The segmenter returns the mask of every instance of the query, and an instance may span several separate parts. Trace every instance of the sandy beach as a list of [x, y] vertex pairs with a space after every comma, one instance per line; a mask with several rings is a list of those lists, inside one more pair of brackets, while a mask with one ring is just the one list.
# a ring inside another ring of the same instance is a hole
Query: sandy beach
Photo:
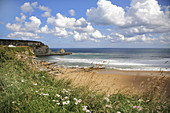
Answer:
[[60, 74], [56, 74], [59, 75], [55, 78], [59, 79], [63, 79], [62, 78], [73, 81], [72, 82], [72, 85], [77, 86], [84, 86], [88, 88], [99, 92], [103, 92], [109, 94], [117, 93], [118, 91], [126, 93], [137, 94], [142, 94], [145, 92], [152, 90], [156, 87], [159, 87], [159, 92], [162, 96], [164, 92], [166, 96], [166, 97], [170, 97], [170, 74], [169, 72], [149, 71], [132, 71], [112, 70], [100, 70], [86, 71], [82, 69], [68, 69], [60, 68], [60, 70], [64, 73]]

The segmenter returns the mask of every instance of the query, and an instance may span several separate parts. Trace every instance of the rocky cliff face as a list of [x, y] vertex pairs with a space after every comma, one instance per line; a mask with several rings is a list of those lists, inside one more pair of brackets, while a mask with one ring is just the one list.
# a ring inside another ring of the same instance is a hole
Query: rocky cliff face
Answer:
[[33, 50], [35, 55], [37, 56], [48, 55], [52, 53], [48, 46], [42, 43], [43, 42], [35, 41], [21, 40], [14, 40], [4, 39], [0, 39], [0, 45], [5, 45], [9, 46], [7, 45], [22, 46], [27, 46], [32, 47]]

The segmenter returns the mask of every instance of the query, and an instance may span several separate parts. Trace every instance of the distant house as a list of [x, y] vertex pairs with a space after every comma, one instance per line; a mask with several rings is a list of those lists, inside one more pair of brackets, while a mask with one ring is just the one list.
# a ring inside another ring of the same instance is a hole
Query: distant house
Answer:
[[8, 47], [17, 47], [13, 45], [12, 45], [8, 45]]

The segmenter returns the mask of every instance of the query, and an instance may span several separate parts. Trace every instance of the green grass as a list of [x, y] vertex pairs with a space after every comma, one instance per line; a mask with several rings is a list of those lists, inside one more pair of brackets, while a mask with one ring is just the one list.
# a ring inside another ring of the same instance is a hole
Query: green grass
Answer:
[[81, 87], [75, 88], [71, 86], [71, 81], [59, 80], [54, 79], [54, 77], [45, 72], [32, 70], [25, 62], [18, 60], [12, 56], [5, 56], [9, 54], [9, 51], [4, 51], [0, 50], [1, 58], [5, 60], [0, 60], [0, 112], [5, 113], [11, 112], [30, 113], [30, 112], [43, 113], [49, 112], [54, 113], [77, 113], [90, 112], [97, 113], [102, 112], [115, 113], [119, 112], [124, 113], [132, 113], [159, 112], [168, 113], [170, 109], [169, 103], [165, 101], [157, 102], [150, 100], [146, 100], [142, 97], [140, 98], [133, 96], [129, 96], [119, 93], [111, 95], [99, 94], [94, 91], [92, 91], [85, 87]]

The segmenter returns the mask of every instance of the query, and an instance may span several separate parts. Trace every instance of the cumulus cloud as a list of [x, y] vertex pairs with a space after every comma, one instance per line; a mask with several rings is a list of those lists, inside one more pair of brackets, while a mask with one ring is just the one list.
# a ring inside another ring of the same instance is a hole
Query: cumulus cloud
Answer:
[[87, 9], [86, 16], [87, 14], [88, 18], [89, 21], [94, 23], [98, 25], [113, 25], [111, 24], [120, 25], [118, 26], [124, 25], [125, 21], [125, 12], [123, 8], [121, 7], [117, 7], [119, 6], [114, 5], [109, 1], [104, 0], [100, 0], [97, 2], [97, 6], [99, 7], [95, 8]]
[[[152, 40], [152, 39], [144, 37], [148, 34], [165, 33], [165, 34], [169, 32], [170, 30], [170, 15], [169, 6], [165, 7], [165, 11], [162, 10], [161, 7], [156, 0], [132, 0], [130, 6], [131, 7], [128, 7], [126, 13], [125, 10], [121, 7], [117, 6], [106, 0], [99, 0], [97, 3], [97, 8], [91, 8], [87, 10], [86, 15], [88, 16], [88, 20], [93, 23], [97, 25], [113, 25], [115, 29], [114, 32], [115, 33], [121, 34], [123, 36], [118, 36], [116, 37], [121, 39], [119, 40], [129, 41], [138, 40], [138, 42], [141, 37], [141, 41]], [[111, 35], [109, 35], [107, 39], [111, 39]]]
[[[55, 26], [55, 30], [53, 30], [53, 34], [56, 36], [60, 36], [60, 38], [63, 34], [63, 37], [67, 37], [71, 35], [73, 35], [73, 36], [76, 41], [85, 40], [89, 40], [87, 39], [91, 40], [96, 41], [96, 39], [104, 38], [104, 35], [101, 34], [100, 31], [94, 29], [92, 25], [83, 18], [81, 18], [77, 20], [75, 18], [71, 18], [67, 17], [64, 16], [59, 13], [58, 14], [57, 12], [56, 17], [50, 17], [47, 19], [47, 23]], [[69, 33], [66, 29], [70, 30]]]
[[15, 20], [22, 23], [23, 22], [26, 20], [26, 16], [22, 13], [20, 13], [21, 17], [20, 18], [18, 17], [14, 18], [17, 19]]
[[75, 16], [75, 10], [71, 9], [70, 11], [69, 9], [69, 13], [71, 16]]
[[31, 4], [35, 9], [37, 7], [38, 3], [39, 2], [34, 2]]
[[[6, 28], [9, 30], [13, 31], [13, 33], [10, 33], [8, 36], [8, 37], [13, 38], [21, 38], [25, 39], [32, 38], [40, 38], [37, 33], [40, 32], [39, 27], [41, 23], [40, 18], [39, 20], [36, 16], [32, 16], [28, 19], [31, 21], [26, 22], [25, 19], [26, 19], [25, 15], [24, 15], [21, 13], [22, 16], [20, 17], [22, 18], [16, 17], [16, 23], [11, 24], [11, 23], [6, 24]], [[44, 32], [43, 29], [42, 27], [42, 32]]]
[[8, 23], [7, 25], [6, 23], [6, 27], [8, 30], [15, 31], [20, 31], [22, 25], [20, 24], [14, 24]]
[[51, 9], [47, 7], [39, 5], [39, 7], [38, 8], [43, 11], [45, 11], [42, 15], [43, 17], [47, 17], [51, 16], [50, 12], [51, 14]]
[[36, 32], [39, 30], [39, 27], [41, 23], [41, 20], [39, 19], [35, 16], [32, 16], [29, 18], [30, 22], [25, 22], [25, 24], [24, 28], [22, 28], [23, 31]]
[[33, 12], [34, 11], [30, 3], [29, 2], [26, 2], [21, 6], [21, 10], [26, 13], [27, 12]]

